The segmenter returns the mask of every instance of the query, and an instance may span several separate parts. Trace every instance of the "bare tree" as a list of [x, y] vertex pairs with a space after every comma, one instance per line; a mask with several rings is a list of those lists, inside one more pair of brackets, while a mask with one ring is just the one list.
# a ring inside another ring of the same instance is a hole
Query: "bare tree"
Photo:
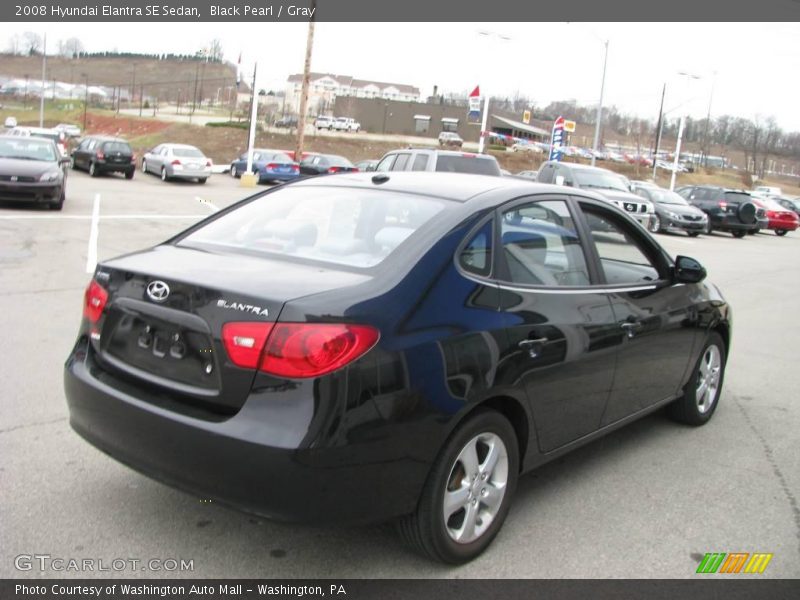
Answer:
[[20, 51], [21, 46], [21, 42], [19, 34], [14, 34], [9, 37], [7, 49], [8, 52], [13, 55], [17, 55]]
[[42, 47], [42, 37], [38, 34], [34, 32], [25, 32], [23, 35], [23, 53], [29, 55], [33, 55], [41, 53]]
[[210, 41], [208, 47], [208, 51], [210, 60], [217, 62], [222, 61], [223, 57], [223, 52], [221, 42], [219, 39], [215, 38]]
[[82, 43], [77, 37], [72, 37], [67, 39], [64, 43], [64, 49], [62, 54], [67, 58], [79, 58], [81, 54], [85, 52], [85, 49]]

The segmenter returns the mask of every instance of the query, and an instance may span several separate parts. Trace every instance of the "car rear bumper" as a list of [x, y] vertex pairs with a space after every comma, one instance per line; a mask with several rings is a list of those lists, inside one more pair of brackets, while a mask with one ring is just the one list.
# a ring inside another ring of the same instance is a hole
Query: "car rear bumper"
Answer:
[[135, 171], [135, 164], [131, 163], [124, 164], [120, 163], [113, 163], [102, 161], [95, 161], [95, 169], [99, 172], [107, 173], [110, 172], [116, 172], [127, 173]]
[[734, 215], [725, 215], [724, 217], [712, 216], [710, 218], [711, 225], [713, 229], [732, 231], [749, 231], [759, 229], [761, 226], [758, 221], [751, 223], [744, 223], [738, 219], [738, 217]]
[[246, 405], [234, 416], [220, 420], [205, 420], [169, 410], [127, 393], [131, 389], [117, 386], [107, 372], [98, 370], [85, 341], [79, 341], [65, 365], [64, 384], [72, 428], [88, 442], [120, 462], [154, 479], [197, 496], [275, 520], [314, 523], [359, 523], [380, 521], [412, 512], [427, 475], [428, 465], [409, 458], [389, 459], [372, 444], [356, 445], [340, 444], [336, 447], [313, 447], [307, 439], [297, 449], [271, 445], [265, 427], [259, 424], [260, 410]]
[[299, 172], [287, 173], [279, 173], [267, 172], [262, 170], [258, 172], [260, 182], [273, 181], [291, 181], [296, 179], [300, 176]]
[[178, 170], [173, 168], [170, 177], [179, 179], [182, 178], [188, 179], [209, 178], [212, 174], [210, 168], [198, 169], [182, 169]]
[[780, 230], [793, 231], [797, 230], [800, 225], [799, 221], [789, 221], [771, 220], [769, 222], [768, 229], [773, 230]]

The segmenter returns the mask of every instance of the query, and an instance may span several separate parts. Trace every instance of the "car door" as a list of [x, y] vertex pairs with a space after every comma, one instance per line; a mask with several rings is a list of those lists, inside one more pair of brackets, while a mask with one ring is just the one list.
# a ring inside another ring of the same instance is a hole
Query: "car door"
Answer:
[[159, 156], [162, 149], [162, 145], [157, 145], [145, 155], [146, 168], [147, 172], [159, 172], [160, 167], [160, 163]]
[[501, 352], [501, 362], [504, 378], [516, 381], [525, 391], [533, 417], [540, 452], [547, 453], [598, 430], [612, 388], [618, 346], [622, 341], [622, 334], [605, 291], [593, 285], [597, 280], [596, 267], [589, 258], [576, 217], [576, 204], [567, 197], [550, 195], [524, 198], [502, 208], [497, 213], [498, 279], [500, 291], [500, 308], [505, 317], [506, 343]]
[[90, 154], [90, 150], [95, 141], [93, 138], [87, 138], [81, 142], [74, 152], [73, 157], [74, 164], [80, 168], [87, 168], [88, 164], [88, 158]]
[[617, 325], [623, 332], [623, 340], [619, 347], [614, 383], [601, 425], [611, 424], [637, 411], [676, 395], [687, 371], [693, 347], [696, 342], [698, 316], [693, 297], [693, 286], [673, 283], [673, 262], [648, 236], [626, 218], [595, 201], [580, 200], [579, 204], [583, 213], [591, 241], [590, 249], [599, 264], [601, 282], [605, 286]]

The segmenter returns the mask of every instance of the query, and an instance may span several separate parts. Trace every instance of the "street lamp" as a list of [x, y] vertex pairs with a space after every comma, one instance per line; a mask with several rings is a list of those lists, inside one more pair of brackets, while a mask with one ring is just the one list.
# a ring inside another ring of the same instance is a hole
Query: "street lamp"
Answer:
[[[675, 154], [673, 164], [670, 183], [670, 191], [674, 191], [676, 177], [680, 156], [680, 151], [683, 132], [685, 121], [685, 115], [682, 115], [680, 120]], [[678, 72], [677, 74], [693, 80], [701, 80], [699, 76], [684, 72]]]
[[[487, 130], [489, 103], [489, 94], [487, 93], [487, 89], [484, 85], [483, 95], [484, 93], [484, 104], [482, 117], [481, 128], [479, 135], [479, 143], [478, 152], [483, 154], [484, 146], [484, 134]], [[497, 39], [508, 42], [513, 38], [496, 32], [479, 30], [477, 34], [484, 37]], [[488, 74], [488, 67], [484, 67], [485, 74]]]
[[88, 95], [88, 74], [82, 73], [82, 77], [84, 78], [85, 88], [84, 106], [83, 117], [83, 130], [85, 134], [87, 125], [87, 117]]

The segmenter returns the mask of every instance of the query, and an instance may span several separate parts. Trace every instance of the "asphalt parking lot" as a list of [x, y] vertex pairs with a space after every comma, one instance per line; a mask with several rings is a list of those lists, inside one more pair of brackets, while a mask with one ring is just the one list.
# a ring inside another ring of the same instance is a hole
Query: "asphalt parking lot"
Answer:
[[[677, 425], [659, 412], [524, 477], [505, 527], [488, 552], [467, 566], [448, 568], [425, 561], [404, 548], [390, 527], [317, 528], [270, 523], [211, 504], [154, 482], [113, 461], [80, 439], [69, 427], [62, 385], [62, 365], [72, 345], [81, 316], [83, 292], [95, 262], [158, 242], [249, 193], [226, 175], [215, 175], [206, 184], [168, 183], [138, 173], [132, 182], [116, 176], [94, 179], [72, 172], [63, 213], [0, 204], [0, 320], [4, 347], [0, 364], [0, 577], [281, 577], [638, 578], [690, 578], [706, 552], [763, 552], [775, 554], [762, 577], [800, 577], [800, 404], [795, 347], [800, 331], [796, 314], [800, 288], [800, 231], [781, 238], [769, 232], [736, 240], [726, 233], [692, 239], [679, 234], [657, 236], [669, 252], [699, 258], [734, 309], [733, 343], [721, 403], [712, 422], [699, 430]], [[18, 555], [49, 555], [54, 558], [103, 560], [193, 560], [193, 570], [82, 572], [15, 568]]]

